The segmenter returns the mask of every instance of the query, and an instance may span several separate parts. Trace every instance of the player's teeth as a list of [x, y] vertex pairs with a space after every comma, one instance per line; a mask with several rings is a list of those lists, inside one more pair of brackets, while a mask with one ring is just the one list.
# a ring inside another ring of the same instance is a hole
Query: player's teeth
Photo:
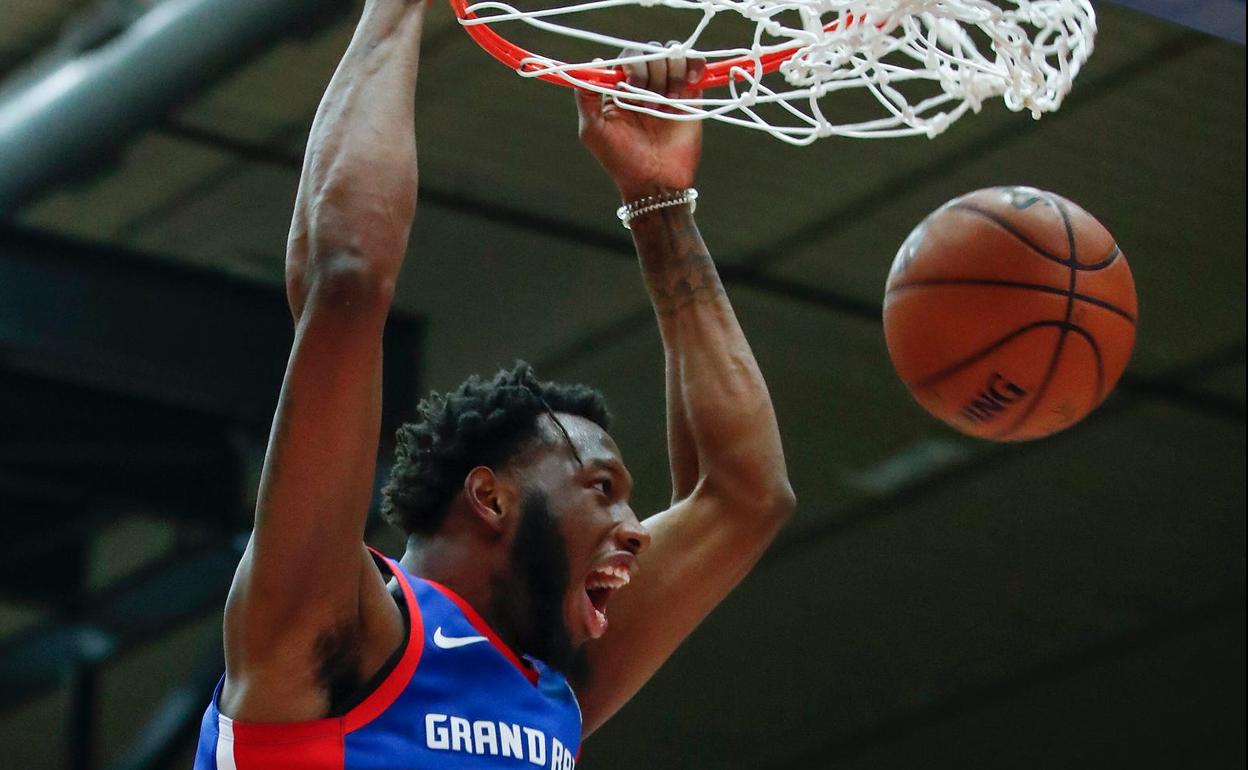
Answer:
[[607, 567], [595, 572], [587, 581], [586, 586], [589, 590], [605, 588], [614, 590], [628, 585], [631, 579], [629, 572], [625, 569], [614, 567]]
[[606, 618], [605, 614], [601, 610], [596, 609], [594, 610], [597, 620], [601, 623], [606, 623]]
[[627, 584], [630, 579], [630, 575], [628, 571], [622, 568], [612, 566], [601, 570], [599, 574], [604, 578], [608, 578], [612, 582], [620, 585]]

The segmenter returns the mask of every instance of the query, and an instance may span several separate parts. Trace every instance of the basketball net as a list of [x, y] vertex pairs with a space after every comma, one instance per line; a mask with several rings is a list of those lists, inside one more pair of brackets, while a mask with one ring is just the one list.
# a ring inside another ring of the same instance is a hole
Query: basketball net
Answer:
[[[860, 0], [596, 0], [524, 11], [503, 0], [450, 0], [461, 22], [481, 46], [522, 75], [598, 92], [625, 109], [673, 120], [711, 119], [764, 131], [790, 144], [804, 145], [826, 136], [864, 137], [936, 136], [969, 110], [978, 112], [985, 101], [999, 95], [1010, 110], [1030, 112], [1033, 117], [1058, 109], [1093, 47], [1097, 21], [1089, 0]], [[692, 31], [676, 42], [663, 45], [576, 26], [577, 18], [603, 18], [592, 13], [618, 6], [663, 7], [700, 15]], [[665, 96], [628, 85], [619, 72], [620, 65], [648, 62], [673, 56], [704, 58], [708, 64], [698, 97]], [[583, 61], [560, 61], [519, 47], [493, 29], [516, 23], [594, 44], [608, 54]], [[703, 34], [718, 14], [738, 14], [746, 23], [743, 45], [700, 47]], [[849, 91], [869, 94], [876, 105], [866, 112], [848, 96], [825, 100], [828, 95]], [[838, 104], [854, 103], [853, 115], [837, 113]]]

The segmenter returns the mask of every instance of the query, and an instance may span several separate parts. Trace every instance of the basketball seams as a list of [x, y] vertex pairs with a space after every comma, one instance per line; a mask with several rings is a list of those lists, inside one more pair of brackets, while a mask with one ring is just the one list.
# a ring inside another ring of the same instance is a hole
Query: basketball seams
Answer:
[[981, 360], [1002, 347], [1008, 344], [1016, 338], [1037, 329], [1054, 327], [1060, 329], [1068, 324], [1058, 320], [1046, 320], [1033, 322], [1017, 328], [987, 345], [938, 371], [916, 380], [909, 386], [913, 388], [923, 388], [932, 386]]
[[1066, 308], [1058, 339], [1041, 382], [1032, 398], [1016, 418], [994, 437], [1008, 440], [1034, 413], [1046, 394], [1060, 360], [1071, 325], [1078, 271], [1078, 262], [1074, 232], [1068, 214], [1060, 200], [1050, 198], [1050, 202], [1055, 208], [1063, 220], [1068, 242], [1069, 261], [1068, 266], [1070, 270], [1069, 287], [1066, 293]]
[[[1040, 284], [995, 279], [953, 278], [951, 279], [922, 279], [891, 286], [886, 290], [885, 297], [897, 292], [914, 289], [971, 286], [987, 286], [1028, 290], [1069, 297], [1069, 290]], [[1072, 296], [1076, 301], [1083, 302], [1104, 309], [1117, 315], [1132, 325], [1136, 324], [1136, 317], [1124, 309], [1098, 298], [1083, 294], [1076, 293]]]
[[1086, 266], [1082, 268], [1090, 271], [1106, 269], [1114, 264], [1121, 254], [1121, 249], [1115, 241], [1108, 256], [1099, 262]]
[[1081, 326], [1071, 324], [1069, 331], [1082, 337], [1088, 344], [1093, 354], [1096, 367], [1096, 377], [1097, 385], [1094, 399], [1089, 409], [1095, 408], [1100, 402], [1104, 395], [1104, 368], [1101, 350], [1093, 335]]
[[[1049, 251], [1034, 242], [1008, 220], [994, 212], [971, 203], [961, 201], [950, 205], [950, 209], [968, 212], [986, 219], [1010, 234], [1041, 257], [1076, 270], [1098, 271], [1110, 267], [1122, 253], [1116, 242], [1105, 258], [1096, 263], [1085, 265], [1078, 263], [1072, 251], [1070, 258], [1064, 258]], [[1068, 237], [1073, 248], [1073, 234], [1068, 217], [1063, 209], [1058, 210], [1067, 225]]]

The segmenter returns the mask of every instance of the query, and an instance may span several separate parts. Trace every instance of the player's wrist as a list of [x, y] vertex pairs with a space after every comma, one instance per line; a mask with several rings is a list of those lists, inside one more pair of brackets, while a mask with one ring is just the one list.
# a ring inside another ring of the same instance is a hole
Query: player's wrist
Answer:
[[629, 199], [617, 209], [616, 216], [626, 229], [632, 229], [632, 222], [637, 219], [658, 214], [675, 209], [680, 209], [691, 215], [696, 208], [699, 192], [695, 189], [691, 187], [670, 191]]
[[692, 187], [692, 180], [687, 184], [682, 184], [678, 182], [660, 181], [645, 181], [623, 182], [617, 181], [616, 185], [620, 194], [621, 204], [626, 205], [642, 199], [674, 195]]
[[660, 162], [648, 164], [649, 168], [636, 169], [642, 173], [630, 173], [626, 171], [610, 175], [621, 196], [621, 203], [626, 204], [642, 198], [678, 193], [695, 186], [696, 167], [686, 168], [684, 163]]

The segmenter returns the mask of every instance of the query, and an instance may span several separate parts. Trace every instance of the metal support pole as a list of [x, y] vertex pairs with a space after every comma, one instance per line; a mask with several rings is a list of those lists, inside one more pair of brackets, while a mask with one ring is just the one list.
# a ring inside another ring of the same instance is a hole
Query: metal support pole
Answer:
[[[67, 663], [65, 684], [68, 692], [67, 723], [65, 733], [69, 766], [72, 770], [90, 770], [94, 767], [99, 654], [105, 647], [90, 643], [88, 636], [88, 643]], [[73, 574], [74, 591], [65, 598], [62, 610], [77, 623], [86, 615], [90, 602], [88, 584], [88, 549], [81, 545], [72, 549], [72, 556], [64, 560], [64, 568]]]
[[69, 694], [67, 739], [68, 744], [69, 767], [73, 770], [91, 770], [94, 766], [95, 747], [94, 743], [98, 671], [94, 662], [87, 660], [79, 660], [74, 663], [68, 681]]
[[0, 220], [12, 217], [18, 209], [77, 168], [88, 165], [122, 141], [288, 33], [326, 18], [323, 7], [327, 0], [167, 0], [156, 5], [110, 42], [55, 65], [0, 96]]

